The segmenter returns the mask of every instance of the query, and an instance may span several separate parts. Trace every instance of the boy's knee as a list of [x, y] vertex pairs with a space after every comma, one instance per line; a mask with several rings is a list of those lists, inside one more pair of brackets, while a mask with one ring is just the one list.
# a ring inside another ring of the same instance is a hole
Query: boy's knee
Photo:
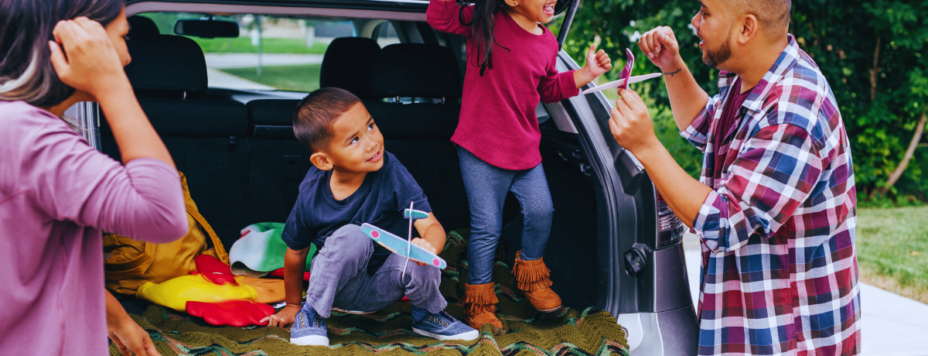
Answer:
[[325, 245], [335, 247], [344, 253], [350, 251], [355, 251], [359, 253], [366, 252], [371, 248], [370, 239], [367, 235], [363, 233], [359, 225], [348, 224], [340, 228], [334, 232], [325, 240]]

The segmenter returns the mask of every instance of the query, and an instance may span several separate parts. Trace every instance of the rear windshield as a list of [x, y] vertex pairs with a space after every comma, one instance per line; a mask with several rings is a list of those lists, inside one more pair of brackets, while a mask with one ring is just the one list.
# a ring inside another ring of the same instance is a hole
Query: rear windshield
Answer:
[[[216, 38], [212, 39], [189, 37], [199, 44], [204, 53], [208, 70], [209, 88], [256, 90], [277, 90], [307, 92], [319, 89], [319, 75], [323, 56], [329, 44], [334, 38], [358, 36], [358, 26], [376, 26], [373, 35], [381, 47], [400, 42], [391, 23], [385, 20], [329, 19], [288, 17], [253, 14], [238, 14], [227, 16], [212, 16], [215, 20], [233, 21], [239, 24], [239, 36], [235, 38]], [[174, 25], [177, 20], [207, 18], [206, 14], [163, 12], [151, 12], [138, 15], [153, 19], [161, 34], [174, 34]]]

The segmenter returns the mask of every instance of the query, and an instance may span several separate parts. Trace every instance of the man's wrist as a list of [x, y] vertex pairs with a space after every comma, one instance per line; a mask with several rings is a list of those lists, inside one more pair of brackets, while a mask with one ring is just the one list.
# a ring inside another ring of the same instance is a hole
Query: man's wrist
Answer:
[[634, 151], [632, 151], [636, 158], [644, 164], [645, 161], [651, 162], [655, 159], [658, 159], [660, 154], [660, 150], [664, 148], [662, 143], [654, 136], [644, 144], [638, 147], [636, 147]]
[[676, 60], [670, 65], [666, 66], [660, 68], [663, 75], [672, 77], [683, 72], [683, 70], [686, 66], [685, 62], [683, 62], [682, 58], [678, 56]]

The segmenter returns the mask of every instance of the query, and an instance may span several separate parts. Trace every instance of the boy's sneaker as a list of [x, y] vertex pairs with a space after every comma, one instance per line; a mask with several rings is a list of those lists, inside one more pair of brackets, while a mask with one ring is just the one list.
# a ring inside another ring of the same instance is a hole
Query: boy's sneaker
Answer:
[[470, 327], [463, 323], [455, 319], [442, 310], [441, 312], [429, 315], [423, 318], [419, 321], [414, 321], [412, 328], [415, 333], [421, 335], [441, 340], [464, 340], [466, 341], [473, 340], [479, 337], [479, 331]]
[[306, 304], [303, 306], [296, 316], [291, 331], [290, 342], [295, 345], [329, 346], [329, 340], [327, 336], [327, 328], [325, 319], [318, 315], [314, 309]]

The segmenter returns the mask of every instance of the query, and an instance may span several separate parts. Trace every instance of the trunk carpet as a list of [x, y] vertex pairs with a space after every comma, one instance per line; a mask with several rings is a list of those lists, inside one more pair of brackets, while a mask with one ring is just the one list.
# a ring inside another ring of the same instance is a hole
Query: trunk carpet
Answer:
[[[491, 326], [485, 326], [477, 340], [464, 343], [439, 341], [414, 334], [411, 329], [410, 305], [406, 302], [399, 302], [380, 312], [368, 315], [353, 315], [334, 312], [331, 318], [327, 319], [331, 347], [295, 346], [289, 343], [289, 329], [254, 326], [242, 328], [210, 326], [198, 318], [156, 305], [150, 305], [140, 314], [131, 315], [148, 332], [162, 355], [297, 355], [316, 354], [339, 355], [379, 354], [388, 355], [460, 355], [464, 354], [485, 355], [628, 355], [626, 339], [621, 327], [609, 312], [591, 308], [580, 310], [565, 308], [553, 313], [538, 313], [515, 287], [510, 267], [501, 261], [503, 254], [498, 252], [493, 272], [499, 303], [497, 313], [506, 329], [503, 335], [493, 335]], [[441, 292], [450, 303], [446, 311], [457, 319], [463, 319], [463, 308], [456, 302], [463, 297], [466, 278], [466, 232], [451, 232], [441, 256], [448, 262], [448, 268], [442, 272]], [[112, 355], [121, 355], [114, 344], [109, 349]]]

